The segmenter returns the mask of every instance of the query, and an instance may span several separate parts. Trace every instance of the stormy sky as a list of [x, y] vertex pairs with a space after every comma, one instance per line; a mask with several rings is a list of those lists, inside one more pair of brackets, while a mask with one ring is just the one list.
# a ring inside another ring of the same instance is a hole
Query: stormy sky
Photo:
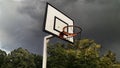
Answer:
[[49, 34], [44, 32], [43, 31], [44, 17], [46, 2], [48, 2], [60, 10], [73, 19], [74, 19], [75, 23], [75, 25], [77, 25], [81, 26], [83, 30], [82, 34], [82, 38], [87, 38], [95, 40], [98, 43], [102, 45], [102, 47], [101, 51], [104, 52], [107, 50], [111, 50], [117, 54], [117, 57], [119, 60], [120, 56], [120, 33], [120, 0], [0, 0], [0, 48], [8, 52], [16, 48], [21, 47], [28, 49], [31, 52], [39, 54], [42, 54], [43, 42], [44, 35], [45, 36]]

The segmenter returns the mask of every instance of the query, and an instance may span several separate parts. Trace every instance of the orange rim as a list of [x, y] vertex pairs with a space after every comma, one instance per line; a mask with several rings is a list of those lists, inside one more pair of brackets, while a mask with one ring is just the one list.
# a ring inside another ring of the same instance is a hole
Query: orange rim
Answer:
[[[63, 33], [68, 36], [72, 37], [77, 35], [78, 34], [83, 30], [78, 26], [68, 25], [70, 26], [65, 26], [63, 29]], [[71, 33], [65, 32], [65, 29], [69, 27], [74, 27], [79, 29], [79, 32], [75, 33]]]

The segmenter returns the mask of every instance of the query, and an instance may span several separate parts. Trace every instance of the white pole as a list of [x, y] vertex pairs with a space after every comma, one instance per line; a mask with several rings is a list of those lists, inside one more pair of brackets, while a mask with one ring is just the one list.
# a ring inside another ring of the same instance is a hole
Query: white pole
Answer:
[[47, 65], [47, 44], [49, 41], [53, 36], [54, 35], [49, 35], [44, 37], [44, 41], [43, 52], [43, 59], [42, 68], [48, 68], [46, 67]]

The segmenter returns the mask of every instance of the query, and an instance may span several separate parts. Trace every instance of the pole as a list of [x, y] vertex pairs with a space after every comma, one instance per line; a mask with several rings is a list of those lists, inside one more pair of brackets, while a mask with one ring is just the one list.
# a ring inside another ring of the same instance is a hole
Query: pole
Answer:
[[42, 68], [47, 68], [47, 44], [49, 41], [53, 36], [54, 35], [49, 35], [44, 37], [44, 41], [43, 52], [43, 59]]

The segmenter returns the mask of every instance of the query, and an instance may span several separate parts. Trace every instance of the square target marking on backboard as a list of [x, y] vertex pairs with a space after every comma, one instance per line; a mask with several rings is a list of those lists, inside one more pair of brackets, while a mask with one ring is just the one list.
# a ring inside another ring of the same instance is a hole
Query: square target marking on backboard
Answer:
[[[59, 31], [57, 32], [62, 32], [64, 27], [64, 26], [68, 26], [68, 23], [65, 22], [55, 16], [54, 20], [55, 18], [54, 23], [54, 30]], [[65, 31], [68, 32], [68, 28], [67, 27]]]
[[[53, 6], [48, 3], [47, 2], [46, 11], [45, 24], [44, 29], [45, 31], [58, 37], [59, 37], [60, 32], [62, 32], [64, 27], [66, 26], [73, 25], [74, 21], [69, 17], [57, 9]], [[69, 42], [73, 43], [74, 41], [73, 37], [67, 38], [67, 36], [64, 36], [63, 39]], [[67, 29], [65, 31], [69, 33], [73, 33], [73, 27], [69, 28], [65, 28]]]

